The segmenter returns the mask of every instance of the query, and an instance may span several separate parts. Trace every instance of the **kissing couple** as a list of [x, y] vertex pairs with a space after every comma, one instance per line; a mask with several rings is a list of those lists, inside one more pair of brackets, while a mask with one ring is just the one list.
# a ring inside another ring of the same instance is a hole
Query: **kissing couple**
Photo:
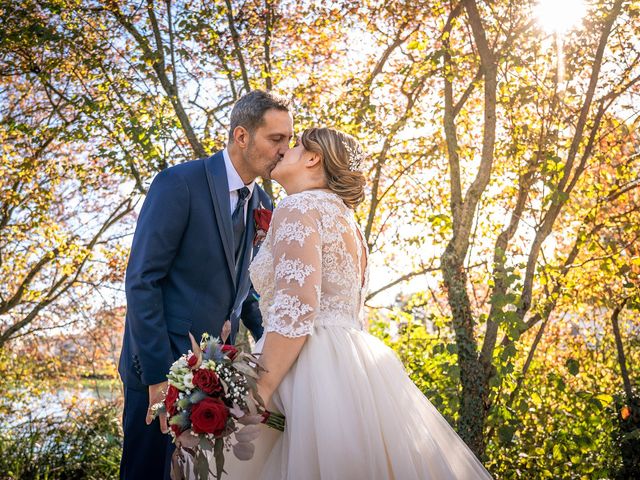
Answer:
[[[140, 212], [126, 272], [127, 315], [119, 371], [124, 384], [124, 440], [120, 479], [169, 480], [172, 448], [165, 415], [152, 421], [150, 406], [163, 400], [169, 368], [191, 345], [189, 333], [198, 339], [204, 331], [234, 343], [241, 320], [252, 334], [265, 371], [258, 380], [258, 391], [268, 408], [282, 412], [288, 421], [284, 433], [266, 428], [255, 442], [257, 452], [249, 462], [228, 457], [225, 480], [363, 480], [490, 479], [488, 472], [419, 389], [413, 384], [394, 352], [366, 331], [364, 313], [368, 274], [368, 246], [354, 216], [354, 208], [365, 199], [364, 149], [353, 136], [332, 128], [308, 128], [291, 147], [294, 131], [290, 102], [272, 93], [256, 90], [241, 97], [232, 109], [227, 147], [208, 158], [190, 161], [165, 169], [154, 178]], [[257, 220], [273, 209], [271, 199], [256, 182], [257, 177], [276, 180], [288, 194], [273, 211], [270, 226]]]

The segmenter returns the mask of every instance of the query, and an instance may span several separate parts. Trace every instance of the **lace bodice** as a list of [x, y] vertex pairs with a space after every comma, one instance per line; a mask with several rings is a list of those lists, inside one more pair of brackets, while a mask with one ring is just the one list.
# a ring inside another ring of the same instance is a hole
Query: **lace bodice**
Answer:
[[255, 289], [260, 295], [260, 307], [266, 332], [271, 331], [290, 337], [295, 337], [312, 334], [314, 326], [338, 326], [362, 329], [364, 296], [368, 281], [366, 251], [363, 247], [363, 238], [352, 212], [337, 195], [323, 190], [309, 190], [285, 197], [274, 211], [271, 225], [258, 254], [254, 258], [250, 267], [250, 274]]

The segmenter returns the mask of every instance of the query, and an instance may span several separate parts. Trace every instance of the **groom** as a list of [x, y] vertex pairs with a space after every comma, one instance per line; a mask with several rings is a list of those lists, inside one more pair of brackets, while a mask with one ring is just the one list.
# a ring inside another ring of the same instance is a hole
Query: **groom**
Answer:
[[[255, 182], [257, 176], [269, 179], [271, 171], [287, 150], [293, 134], [293, 121], [288, 101], [270, 93], [255, 90], [239, 99], [231, 111], [228, 147], [210, 157], [173, 166], [159, 173], [151, 184], [139, 216], [126, 273], [127, 314], [119, 370], [124, 386], [124, 411], [123, 418], [124, 440], [120, 478], [128, 480], [160, 480], [169, 478], [172, 446], [164, 414], [152, 423], [148, 408], [163, 399], [167, 387], [166, 376], [173, 361], [190, 349], [189, 331], [198, 340], [204, 331], [218, 337], [227, 319], [231, 327], [230, 341], [234, 342], [241, 316], [246, 325], [261, 323], [252, 294], [247, 297], [250, 287], [248, 266], [252, 256], [256, 231], [253, 213], [255, 209], [272, 208], [269, 198]], [[252, 333], [257, 336], [262, 333], [253, 328]]]

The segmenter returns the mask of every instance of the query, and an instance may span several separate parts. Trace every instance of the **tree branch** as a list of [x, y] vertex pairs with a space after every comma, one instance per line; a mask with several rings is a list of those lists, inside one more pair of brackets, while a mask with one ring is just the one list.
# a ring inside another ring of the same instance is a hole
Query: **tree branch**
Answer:
[[274, 18], [273, 6], [270, 0], [265, 0], [265, 8], [266, 12], [265, 21], [265, 33], [263, 41], [264, 61], [265, 87], [267, 91], [271, 91], [273, 88], [272, 69], [271, 62], [271, 41]]
[[239, 64], [244, 86], [245, 92], [249, 92], [251, 89], [247, 71], [239, 40], [239, 34], [236, 28], [231, 0], [225, 0], [227, 8], [227, 18], [229, 29], [230, 30], [234, 47], [234, 52]]
[[177, 67], [175, 57], [175, 49], [174, 28], [172, 19], [171, 4], [171, 0], [166, 0], [167, 15], [168, 19], [168, 24], [169, 40], [171, 61], [173, 82], [172, 82], [174, 86], [177, 90], [178, 83], [177, 76]]
[[558, 190], [562, 192], [571, 175], [575, 159], [582, 137], [597, 85], [604, 55], [605, 50], [612, 27], [621, 10], [623, 0], [616, 0], [606, 19], [605, 25], [601, 33], [594, 60], [589, 84], [576, 126], [575, 133], [567, 157], [567, 162], [564, 169], [564, 175], [559, 185]]
[[464, 0], [464, 5], [467, 12], [475, 43], [478, 49], [484, 76], [484, 121], [481, 160], [476, 177], [467, 191], [459, 211], [459, 216], [453, 218], [454, 234], [452, 241], [453, 250], [458, 258], [462, 259], [466, 256], [469, 240], [469, 236], [477, 203], [489, 182], [493, 164], [496, 129], [496, 106], [497, 68], [494, 55], [489, 46], [478, 10], [474, 0]]
[[410, 279], [417, 276], [432, 272], [439, 271], [440, 267], [433, 267], [425, 267], [417, 271], [411, 272], [402, 276], [370, 293], [366, 297], [366, 301], [368, 301], [377, 295], [390, 288], [394, 286]]
[[[203, 146], [197, 138], [188, 116], [178, 96], [177, 88], [173, 86], [167, 75], [164, 65], [164, 57], [162, 53], [162, 42], [158, 51], [154, 53], [148, 41], [124, 15], [121, 11], [117, 3], [113, 0], [108, 0], [109, 10], [123, 28], [133, 36], [144, 55], [152, 61], [152, 67], [176, 114], [185, 135], [196, 157], [201, 158], [206, 157], [207, 153]], [[156, 42], [161, 41], [156, 35]], [[153, 11], [152, 5], [148, 8]], [[157, 22], [154, 31], [157, 29]], [[153, 15], [152, 19], [155, 19], [155, 15]]]
[[620, 367], [625, 393], [629, 402], [633, 399], [633, 392], [629, 375], [627, 368], [626, 360], [618, 321], [619, 315], [624, 308], [629, 298], [625, 298], [621, 303], [614, 308], [611, 316], [611, 320], [615, 341], [617, 352], [618, 362]]
[[587, 147], [583, 153], [580, 163], [574, 174], [568, 189], [564, 190], [571, 175], [578, 147], [581, 141], [588, 111], [593, 99], [604, 52], [612, 26], [620, 11], [622, 0], [617, 0], [608, 16], [598, 44], [595, 62], [593, 68], [590, 83], [577, 125], [564, 170], [564, 175], [558, 187], [557, 193], [554, 197], [553, 203], [545, 215], [541, 226], [534, 239], [528, 257], [520, 304], [517, 311], [520, 318], [524, 318], [531, 304], [534, 276], [538, 258], [542, 245], [552, 230], [558, 216], [568, 199], [571, 189], [575, 186], [577, 179], [583, 172], [587, 161], [591, 153], [598, 127], [604, 113], [604, 103], [601, 102], [590, 135]]
[[[14, 334], [32, 322], [42, 310], [51, 304], [56, 300], [72, 286], [78, 278], [90, 256], [94, 247], [106, 230], [126, 215], [132, 211], [132, 207], [131, 198], [127, 198], [117, 206], [90, 241], [84, 246], [87, 251], [82, 260], [76, 269], [72, 279], [68, 281], [70, 275], [66, 274], [53, 284], [49, 291], [43, 300], [39, 301], [29, 313], [25, 317], [6, 328], [0, 335], [0, 348], [15, 335]], [[42, 270], [41, 265], [35, 272]], [[47, 260], [47, 263], [52, 260]]]

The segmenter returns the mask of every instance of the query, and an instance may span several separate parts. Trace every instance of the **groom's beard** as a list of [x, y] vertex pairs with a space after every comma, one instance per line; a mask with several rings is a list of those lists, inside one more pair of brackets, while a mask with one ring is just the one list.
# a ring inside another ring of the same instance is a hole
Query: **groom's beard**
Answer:
[[284, 155], [277, 154], [275, 158], [272, 157], [267, 159], [265, 155], [256, 150], [256, 147], [253, 139], [250, 139], [248, 147], [246, 152], [245, 163], [257, 167], [254, 171], [256, 172], [256, 176], [259, 176], [263, 178], [270, 179], [271, 177], [271, 173], [277, 164], [283, 159]]
[[283, 156], [279, 155], [277, 160], [268, 167], [268, 172], [264, 172], [266, 173], [266, 176], [262, 174], [263, 178], [269, 179], [273, 178], [271, 176], [271, 174], [276, 167], [279, 162], [283, 160]]
[[271, 176], [271, 172], [276, 168], [277, 164], [281, 162], [283, 160], [283, 156], [279, 156], [278, 160], [274, 163], [269, 172], [269, 177]]

